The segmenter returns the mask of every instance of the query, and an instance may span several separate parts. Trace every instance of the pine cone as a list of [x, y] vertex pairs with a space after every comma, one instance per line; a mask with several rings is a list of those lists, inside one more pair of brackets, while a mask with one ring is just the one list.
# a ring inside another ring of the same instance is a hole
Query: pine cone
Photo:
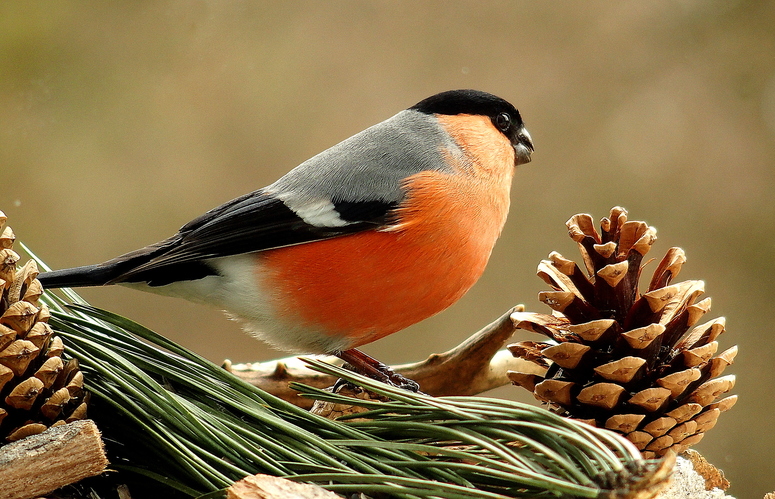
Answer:
[[704, 289], [703, 281], [686, 281], [671, 285], [686, 259], [682, 248], [671, 248], [656, 268], [646, 292], [641, 295], [638, 284], [644, 257], [656, 239], [656, 230], [643, 222], [627, 221], [625, 209], [616, 206], [601, 222], [601, 234], [596, 231], [592, 217], [586, 214], [575, 215], [566, 223], [570, 236], [578, 243], [587, 273], [583, 273], [576, 263], [554, 252], [538, 266], [538, 275], [554, 289], [539, 294], [539, 299], [554, 310], [553, 314], [515, 313], [512, 317], [517, 327], [542, 334], [552, 339], [553, 343], [525, 341], [508, 346], [512, 353], [536, 364], [536, 372], [509, 372], [512, 382], [533, 392], [537, 399], [548, 404], [553, 411], [622, 433], [648, 457], [662, 456], [669, 450], [680, 452], [701, 440], [705, 432], [714, 426], [720, 413], [732, 407], [738, 396], [716, 399], [734, 386], [734, 375], [720, 376], [732, 362], [738, 350], [735, 346], [714, 357], [718, 347], [716, 339], [724, 330], [726, 321], [722, 317], [700, 325], [695, 325], [710, 308], [710, 297], [697, 302]]
[[50, 314], [48, 308], [38, 301], [43, 289], [37, 279], [38, 271], [36, 263], [31, 260], [18, 270], [16, 265], [20, 258], [12, 249], [15, 237], [10, 227], [4, 227], [6, 216], [0, 211], [0, 435], [0, 439], [12, 441], [41, 432], [49, 427], [84, 418], [86, 414], [86, 404], [88, 396], [83, 389], [83, 377], [74, 358], [66, 362], [62, 359], [63, 343], [47, 323]]

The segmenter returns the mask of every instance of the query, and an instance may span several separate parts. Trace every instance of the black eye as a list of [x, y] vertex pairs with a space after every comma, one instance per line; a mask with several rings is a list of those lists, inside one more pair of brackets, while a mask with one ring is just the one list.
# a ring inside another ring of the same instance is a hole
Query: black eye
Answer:
[[495, 120], [496, 126], [503, 132], [507, 131], [511, 124], [511, 118], [508, 113], [503, 112], [503, 113], [498, 114]]

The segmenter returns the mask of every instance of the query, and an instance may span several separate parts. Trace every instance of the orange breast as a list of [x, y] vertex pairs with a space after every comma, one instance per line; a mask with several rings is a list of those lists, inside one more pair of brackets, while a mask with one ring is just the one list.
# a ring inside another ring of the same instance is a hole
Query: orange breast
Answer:
[[261, 260], [263, 286], [272, 294], [274, 307], [283, 319], [303, 324], [329, 335], [350, 337], [353, 347], [370, 342], [400, 330], [444, 310], [464, 295], [481, 275], [505, 221], [509, 203], [509, 190], [513, 168], [513, 154], [509, 145], [500, 163], [504, 174], [494, 175], [484, 172], [469, 160], [459, 164], [457, 175], [426, 171], [409, 177], [406, 182], [408, 198], [397, 210], [397, 224], [380, 231], [369, 231], [342, 237], [263, 252], [255, 256]]

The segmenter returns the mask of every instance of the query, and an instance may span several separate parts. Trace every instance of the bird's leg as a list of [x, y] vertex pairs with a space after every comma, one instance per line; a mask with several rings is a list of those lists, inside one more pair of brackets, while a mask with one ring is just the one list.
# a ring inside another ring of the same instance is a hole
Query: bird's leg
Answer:
[[414, 381], [394, 372], [386, 365], [357, 349], [350, 349], [334, 353], [335, 355], [351, 366], [354, 371], [374, 379], [399, 388], [415, 392], [419, 391], [419, 384]]

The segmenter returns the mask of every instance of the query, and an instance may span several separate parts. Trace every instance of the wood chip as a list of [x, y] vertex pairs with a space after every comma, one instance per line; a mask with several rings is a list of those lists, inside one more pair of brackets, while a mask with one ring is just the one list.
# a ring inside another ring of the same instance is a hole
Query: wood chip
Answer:
[[2, 476], [3, 498], [8, 499], [24, 499], [43, 496], [57, 489], [103, 472], [108, 463], [105, 456], [99, 432], [92, 421], [80, 421], [72, 424], [59, 426], [0, 448], [0, 476]]
[[226, 498], [231, 499], [340, 499], [339, 495], [312, 484], [298, 483], [283, 478], [260, 474], [243, 478], [228, 488]]

